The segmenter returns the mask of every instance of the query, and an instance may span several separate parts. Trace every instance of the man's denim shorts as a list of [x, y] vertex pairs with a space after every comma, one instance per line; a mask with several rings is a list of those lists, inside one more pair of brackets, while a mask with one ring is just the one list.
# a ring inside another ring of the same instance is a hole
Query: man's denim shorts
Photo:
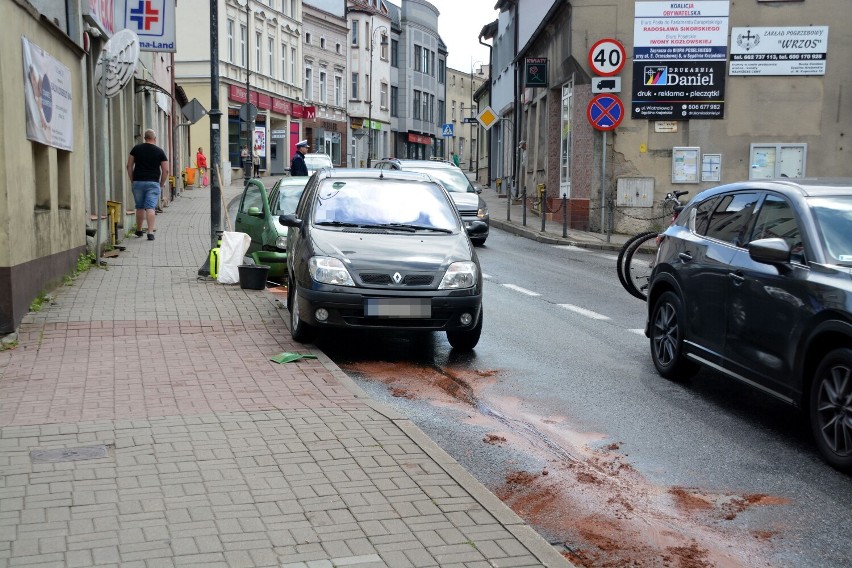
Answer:
[[156, 209], [160, 192], [160, 184], [156, 181], [134, 181], [132, 185], [132, 191], [134, 196], [136, 209]]

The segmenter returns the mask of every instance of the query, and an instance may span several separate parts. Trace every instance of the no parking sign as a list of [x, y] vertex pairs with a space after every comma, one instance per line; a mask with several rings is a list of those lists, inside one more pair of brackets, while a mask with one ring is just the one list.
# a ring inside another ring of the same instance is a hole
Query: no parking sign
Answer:
[[610, 131], [615, 129], [620, 123], [624, 116], [624, 107], [619, 97], [613, 94], [604, 93], [606, 94], [599, 94], [592, 98], [587, 108], [587, 116], [591, 124], [595, 129], [603, 131]]

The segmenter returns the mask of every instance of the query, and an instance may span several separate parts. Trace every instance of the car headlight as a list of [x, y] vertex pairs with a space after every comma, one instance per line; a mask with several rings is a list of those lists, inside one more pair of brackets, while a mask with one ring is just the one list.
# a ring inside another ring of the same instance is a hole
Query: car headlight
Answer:
[[288, 237], [286, 236], [279, 236], [276, 240], [275, 244], [276, 248], [283, 249], [281, 250], [285, 250], [287, 249], [288, 241]]
[[313, 280], [321, 283], [346, 286], [354, 286], [354, 282], [344, 264], [337, 258], [317, 256], [319, 257], [312, 257], [309, 262], [309, 271]]
[[482, 207], [477, 210], [477, 217], [481, 219], [487, 218], [489, 213], [487, 207]]
[[439, 286], [439, 289], [454, 289], [469, 288], [475, 286], [477, 279], [477, 268], [475, 263], [470, 261], [462, 261], [451, 264], [447, 270]]

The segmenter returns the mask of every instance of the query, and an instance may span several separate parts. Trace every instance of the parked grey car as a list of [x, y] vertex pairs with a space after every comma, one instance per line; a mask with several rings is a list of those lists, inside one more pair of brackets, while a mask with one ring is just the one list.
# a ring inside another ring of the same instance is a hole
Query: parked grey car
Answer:
[[[487, 205], [480, 195], [481, 191], [474, 188], [463, 171], [452, 163], [438, 160], [416, 160], [389, 158], [377, 162], [374, 167], [381, 169], [421, 172], [431, 176], [445, 186], [460, 213], [474, 245], [480, 246], [484, 244], [488, 236], [490, 224], [489, 212]], [[476, 234], [471, 234], [470, 227], [476, 221], [486, 224], [485, 230], [477, 229]]]

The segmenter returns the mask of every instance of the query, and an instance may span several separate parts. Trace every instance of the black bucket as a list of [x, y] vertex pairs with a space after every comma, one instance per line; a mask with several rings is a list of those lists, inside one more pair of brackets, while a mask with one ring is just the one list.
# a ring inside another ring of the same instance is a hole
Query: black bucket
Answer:
[[238, 265], [240, 287], [243, 289], [260, 290], [265, 289], [269, 266], [263, 265]]

